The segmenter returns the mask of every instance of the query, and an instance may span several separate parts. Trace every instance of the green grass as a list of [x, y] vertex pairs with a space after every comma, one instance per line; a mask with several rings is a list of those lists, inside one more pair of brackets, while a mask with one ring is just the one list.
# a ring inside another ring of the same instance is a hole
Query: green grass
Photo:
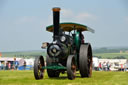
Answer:
[[127, 58], [128, 60], [128, 53], [97, 53], [93, 55], [96, 56], [101, 56], [103, 58], [113, 58], [119, 56], [123, 56]]
[[43, 80], [35, 80], [33, 75], [33, 71], [0, 71], [0, 85], [128, 85], [128, 73], [126, 72], [98, 72], [94, 71], [92, 77], [90, 78], [81, 78], [79, 74], [77, 74], [77, 76], [75, 80], [68, 80], [67, 75], [65, 74], [61, 74], [60, 78], [48, 78], [47, 74], [45, 72], [45, 76]]

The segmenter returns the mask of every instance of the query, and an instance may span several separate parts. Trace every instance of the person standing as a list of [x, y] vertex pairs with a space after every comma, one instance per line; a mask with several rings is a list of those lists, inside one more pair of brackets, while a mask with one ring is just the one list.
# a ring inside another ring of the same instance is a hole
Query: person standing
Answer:
[[99, 71], [103, 70], [102, 69], [102, 65], [100, 61], [99, 66]]
[[1, 67], [2, 65], [0, 60], [0, 62], [0, 69], [1, 71]]
[[11, 68], [11, 64], [12, 63], [8, 62], [8, 70], [12, 69]]
[[17, 70], [19, 65], [19, 62], [15, 60], [17, 59], [15, 57], [14, 59], [14, 69]]
[[128, 71], [127, 70], [127, 65], [128, 64], [124, 63], [124, 72]]
[[6, 70], [6, 62], [3, 62], [3, 70]]
[[4, 70], [4, 65], [2, 61], [1, 64], [1, 70]]
[[81, 32], [81, 38], [83, 44], [84, 42], [84, 36]]
[[103, 67], [104, 72], [105, 70], [106, 62], [103, 62], [103, 66], [102, 64]]
[[109, 60], [106, 65], [107, 65], [107, 71], [110, 71], [110, 65]]
[[121, 71], [123, 71], [123, 64], [120, 64], [121, 68]]
[[24, 71], [26, 68], [26, 61], [24, 61]]
[[8, 62], [6, 62], [5, 70], [8, 70]]

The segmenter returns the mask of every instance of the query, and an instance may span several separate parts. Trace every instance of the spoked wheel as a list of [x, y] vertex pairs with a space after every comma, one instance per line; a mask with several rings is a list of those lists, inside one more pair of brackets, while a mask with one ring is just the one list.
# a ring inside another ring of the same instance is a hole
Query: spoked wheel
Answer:
[[76, 75], [76, 67], [74, 55], [70, 55], [69, 57], [68, 55], [67, 64], [67, 71], [68, 79], [72, 80], [75, 79]]
[[79, 61], [79, 66], [81, 77], [91, 77], [92, 73], [92, 49], [90, 44], [88, 43], [84, 43], [86, 44], [82, 44], [80, 48]]
[[[59, 70], [49, 69], [47, 69], [47, 73], [50, 78], [57, 77], [59, 77], [60, 73]], [[50, 56], [47, 56], [46, 61], [47, 66], [51, 65], [51, 61], [52, 62], [50, 58], [48, 57]]]
[[34, 75], [36, 80], [42, 79], [44, 76], [44, 69], [41, 67], [45, 66], [44, 61], [44, 60], [43, 56], [40, 56], [36, 57], [36, 58], [34, 62]]

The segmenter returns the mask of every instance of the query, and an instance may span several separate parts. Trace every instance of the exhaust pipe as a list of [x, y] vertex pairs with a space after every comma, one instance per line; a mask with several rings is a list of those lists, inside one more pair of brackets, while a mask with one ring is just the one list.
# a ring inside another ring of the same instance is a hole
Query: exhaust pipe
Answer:
[[59, 22], [60, 12], [60, 8], [56, 8], [58, 7], [52, 9], [53, 11], [53, 26], [54, 30], [53, 34], [54, 42], [56, 40], [56, 36], [60, 35], [59, 34]]

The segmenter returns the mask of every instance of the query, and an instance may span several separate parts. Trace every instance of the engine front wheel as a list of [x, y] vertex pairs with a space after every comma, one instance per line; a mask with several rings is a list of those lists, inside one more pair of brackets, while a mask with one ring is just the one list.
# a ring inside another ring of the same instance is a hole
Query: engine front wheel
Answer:
[[74, 55], [70, 55], [69, 57], [68, 55], [67, 64], [67, 73], [68, 79], [72, 80], [75, 79], [76, 75], [76, 67]]
[[34, 65], [34, 75], [36, 80], [42, 79], [44, 76], [44, 69], [41, 67], [45, 66], [44, 61], [44, 60], [43, 56], [39, 56], [35, 58]]

